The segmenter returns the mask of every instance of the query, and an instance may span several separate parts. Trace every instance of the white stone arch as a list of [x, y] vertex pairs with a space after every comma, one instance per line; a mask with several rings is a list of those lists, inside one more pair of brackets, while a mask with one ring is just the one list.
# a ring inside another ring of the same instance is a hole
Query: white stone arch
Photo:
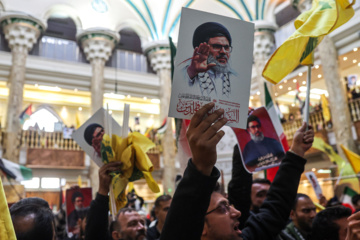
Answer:
[[76, 34], [78, 34], [82, 29], [82, 22], [77, 11], [73, 8], [70, 6], [63, 4], [55, 4], [57, 5], [52, 5], [43, 15], [43, 20], [44, 18], [47, 23], [47, 21], [50, 17], [59, 16], [67, 17], [71, 18], [74, 22], [76, 26], [77, 30]]
[[5, 3], [4, 5], [3, 1], [0, 1], [0, 12], [4, 12], [5, 10], [5, 5], [4, 7]]
[[139, 37], [142, 45], [146, 42], [152, 40], [151, 35], [151, 33], [142, 25], [137, 22], [138, 21], [128, 19], [126, 22], [123, 22], [117, 25], [116, 30], [118, 33], [122, 30], [126, 28], [131, 28]]
[[[55, 130], [51, 129], [51, 125], [49, 130], [48, 125], [50, 123], [60, 122], [58, 123], [63, 124], [63, 122], [61, 118], [57, 112], [49, 105], [45, 104], [44, 104], [37, 107], [30, 117], [30, 119], [26, 120], [23, 126], [23, 130], [28, 130], [29, 127], [32, 127], [37, 123], [40, 128], [41, 131], [43, 127], [44, 127], [46, 131], [50, 131], [51, 132]], [[44, 117], [40, 118], [37, 115], [40, 113], [43, 113], [40, 115]]]

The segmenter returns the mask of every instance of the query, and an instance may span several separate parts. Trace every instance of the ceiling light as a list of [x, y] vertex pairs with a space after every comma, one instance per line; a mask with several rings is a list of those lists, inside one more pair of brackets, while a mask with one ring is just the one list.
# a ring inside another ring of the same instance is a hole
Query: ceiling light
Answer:
[[353, 63], [356, 63], [358, 61], [355, 59], [354, 58]]
[[106, 93], [105, 92], [104, 97], [115, 99], [123, 99], [126, 97], [124, 95], [111, 93]]
[[255, 98], [252, 96], [250, 96], [250, 99], [253, 100]]
[[354, 48], [353, 50], [355, 53], [358, 49], [359, 48]]
[[319, 67], [319, 65], [315, 65], [315, 68], [318, 69]]
[[305, 85], [306, 83], [306, 81], [304, 81], [301, 83]]
[[260, 91], [259, 91], [255, 94], [260, 95]]
[[275, 96], [278, 96], [278, 93], [276, 91]]
[[313, 173], [315, 170], [316, 172], [316, 168], [312, 168]]
[[74, 92], [78, 92], [78, 89], [76, 88], [75, 87]]
[[284, 83], [287, 83], [287, 80], [284, 80]]
[[111, 115], [112, 114], [112, 110], [109, 110], [109, 114]]
[[316, 172], [321, 173], [331, 173], [331, 170], [329, 169], [320, 169]]
[[295, 107], [295, 104], [293, 103], [290, 105], [293, 107]]
[[143, 97], [144, 100], [147, 100], [147, 97]]
[[359, 68], [360, 66], [360, 61], [358, 64]]
[[346, 61], [347, 59], [347, 57], [343, 57], [343, 60]]
[[137, 113], [137, 116], [140, 117], [142, 115], [139, 113]]
[[82, 107], [79, 107], [78, 110], [81, 111], [82, 111]]
[[37, 88], [38, 86], [37, 82], [34, 86]]
[[131, 95], [127, 95], [127, 98], [131, 98]]
[[297, 75], [302, 76], [304, 74], [301, 72]]
[[292, 81], [295, 83], [298, 81], [295, 79]]
[[154, 103], [159, 104], [160, 103], [160, 99], [151, 99], [151, 103]]
[[60, 88], [56, 86], [57, 87], [45, 86], [41, 85], [38, 87], [40, 90], [53, 91], [57, 91], [57, 92], [61, 91], [61, 88]]
[[281, 85], [280, 84], [279, 89], [282, 89], [284, 87]]
[[321, 78], [323, 76], [320, 74], [318, 74], [318, 78]]
[[288, 87], [289, 92], [291, 89], [291, 87]]

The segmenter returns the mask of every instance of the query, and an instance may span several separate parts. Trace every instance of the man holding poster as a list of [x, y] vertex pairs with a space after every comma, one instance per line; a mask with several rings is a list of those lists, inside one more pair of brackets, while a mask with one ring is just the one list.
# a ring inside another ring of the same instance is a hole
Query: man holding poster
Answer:
[[235, 75], [233, 69], [232, 71], [229, 62], [232, 49], [232, 39], [230, 33], [224, 26], [216, 22], [206, 22], [197, 27], [194, 33], [192, 42], [194, 48], [193, 57], [189, 60], [184, 62], [186, 66], [183, 69], [184, 77], [187, 81], [189, 87], [195, 88], [197, 92], [201, 92], [202, 96], [224, 96], [229, 97], [231, 93], [231, 84], [230, 79], [232, 75]]

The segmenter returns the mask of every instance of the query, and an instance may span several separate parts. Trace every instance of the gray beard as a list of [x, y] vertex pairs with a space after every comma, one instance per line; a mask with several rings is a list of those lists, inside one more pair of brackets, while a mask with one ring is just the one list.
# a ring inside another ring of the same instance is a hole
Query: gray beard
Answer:
[[260, 136], [257, 136], [251, 133], [250, 132], [251, 139], [256, 143], [263, 141], [264, 137], [263, 133], [260, 133]]
[[207, 61], [207, 63], [214, 63], [217, 65], [211, 68], [217, 72], [223, 73], [227, 73], [231, 72], [230, 63], [229, 65], [229, 60], [225, 54], [224, 57], [228, 60], [226, 64], [222, 64], [217, 61], [217, 59], [212, 56], [214, 55], [209, 54]]

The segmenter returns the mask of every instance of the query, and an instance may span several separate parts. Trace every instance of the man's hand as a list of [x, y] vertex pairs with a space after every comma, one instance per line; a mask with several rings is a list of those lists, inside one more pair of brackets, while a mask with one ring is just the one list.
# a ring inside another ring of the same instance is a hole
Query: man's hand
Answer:
[[214, 107], [214, 103], [208, 103], [199, 110], [195, 114], [192, 118], [186, 135], [189, 143], [193, 158], [192, 161], [195, 166], [199, 171], [205, 175], [211, 176], [210, 175], [215, 164], [217, 159], [216, 148], [217, 143], [221, 140], [225, 133], [222, 131], [218, 131], [227, 123], [227, 119], [223, 118], [219, 119], [220, 116], [224, 113], [223, 109], [216, 110], [214, 113], [206, 117], [207, 112], [208, 112]]
[[358, 212], [353, 214], [347, 219], [348, 221], [348, 228], [346, 240], [360, 240], [360, 212]]
[[99, 188], [98, 193], [102, 195], [107, 196], [109, 192], [109, 188], [112, 180], [112, 176], [110, 175], [108, 175], [112, 172], [117, 171], [121, 171], [121, 167], [122, 163], [120, 162], [111, 162], [107, 164], [104, 164], [99, 170]]
[[211, 46], [206, 43], [201, 43], [199, 46], [194, 49], [192, 60], [190, 65], [187, 70], [188, 76], [189, 74], [190, 79], [192, 79], [201, 72], [204, 72], [208, 71], [211, 67], [216, 66], [216, 63], [209, 63], [208, 65], [208, 57], [210, 53], [210, 47]]
[[304, 122], [302, 126], [295, 132], [293, 139], [292, 145], [290, 149], [293, 152], [298, 155], [302, 157], [304, 157], [305, 152], [309, 149], [310, 149], [314, 140], [314, 133], [313, 128], [310, 124], [308, 127], [309, 130], [306, 131], [306, 123]]

